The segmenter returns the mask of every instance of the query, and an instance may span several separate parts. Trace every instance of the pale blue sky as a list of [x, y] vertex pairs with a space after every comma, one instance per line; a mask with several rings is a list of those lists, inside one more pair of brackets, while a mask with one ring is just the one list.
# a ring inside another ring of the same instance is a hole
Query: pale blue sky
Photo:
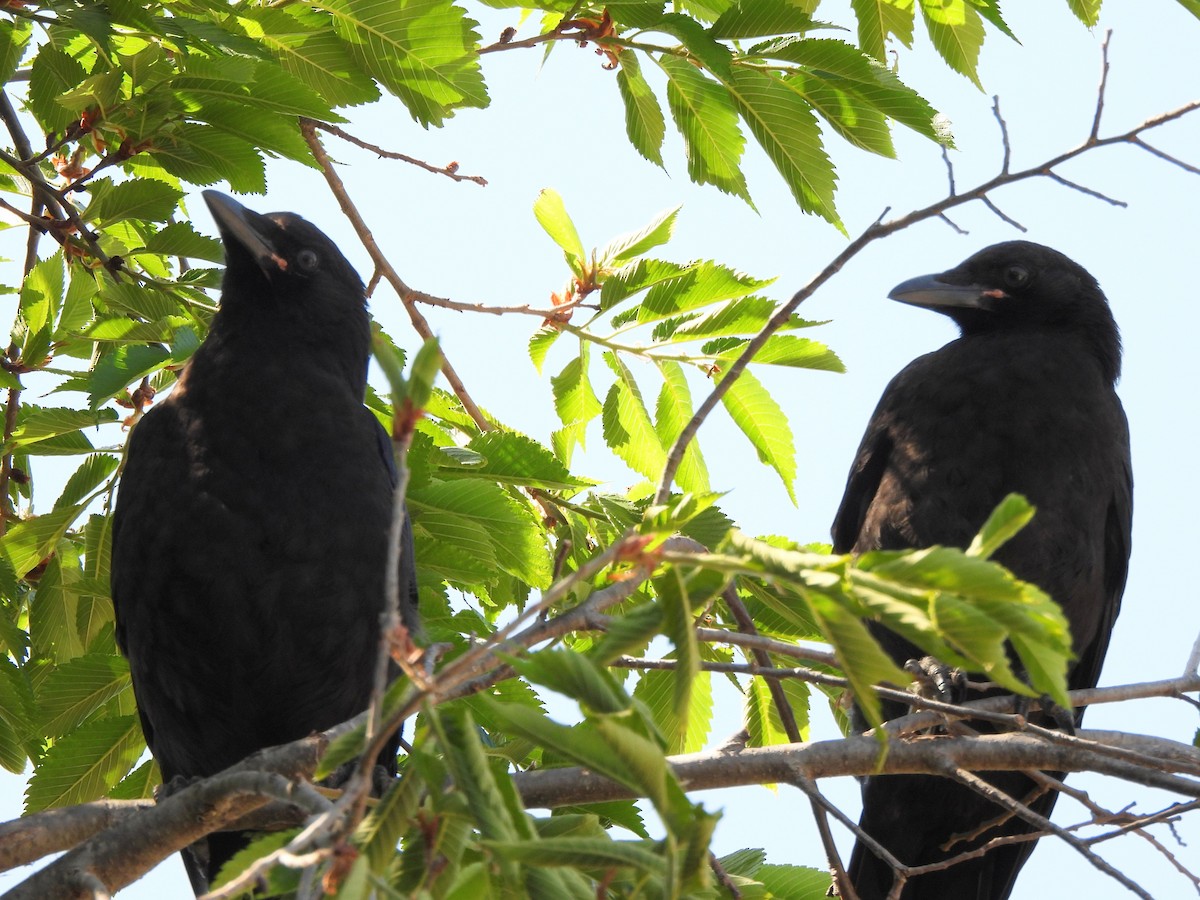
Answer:
[[[760, 150], [747, 147], [747, 170], [758, 213], [740, 201], [688, 182], [679, 140], [669, 133], [665, 173], [640, 159], [625, 140], [618, 94], [592, 52], [558, 47], [539, 74], [540, 50], [489, 55], [485, 61], [493, 107], [461, 113], [442, 131], [422, 132], [395, 100], [351, 113], [353, 132], [383, 146], [487, 177], [488, 188], [459, 184], [328, 140], [352, 194], [397, 270], [414, 288], [468, 302], [543, 305], [566, 279], [561, 256], [536, 225], [530, 209], [539, 189], [552, 186], [562, 194], [588, 247], [641, 225], [662, 209], [684, 204], [674, 241], [660, 252], [672, 259], [713, 258], [758, 276], [780, 276], [769, 295], [783, 300], [844, 247], [845, 239], [822, 221], [801, 214]], [[1042, 179], [1003, 190], [994, 201], [1029, 229], [1027, 238], [1059, 248], [1091, 270], [1106, 291], [1122, 329], [1126, 352], [1121, 391], [1133, 433], [1136, 505], [1132, 570], [1102, 684], [1169, 678], [1181, 670], [1200, 625], [1187, 559], [1194, 539], [1192, 479], [1182, 477], [1179, 457], [1199, 443], [1193, 385], [1200, 376], [1194, 279], [1200, 218], [1200, 179], [1129, 146], [1101, 150], [1063, 169], [1062, 175], [1130, 203], [1121, 210]], [[715, 489], [730, 491], [722, 506], [749, 532], [825, 541], [859, 437], [884, 385], [906, 362], [954, 337], [948, 320], [885, 300], [889, 288], [910, 276], [946, 269], [985, 245], [1021, 236], [977, 204], [953, 215], [966, 237], [933, 220], [871, 246], [805, 305], [802, 315], [834, 322], [807, 335], [829, 342], [847, 364], [848, 374], [757, 370], [789, 415], [798, 444], [797, 508], [722, 414], [713, 417], [699, 434]], [[1005, 9], [1022, 45], [990, 33], [980, 68], [987, 95], [935, 62], [922, 33], [917, 54], [900, 56], [900, 74], [951, 119], [958, 146], [953, 155], [960, 190], [994, 175], [1002, 152], [988, 94], [999, 93], [1019, 169], [1076, 146], [1092, 125], [1103, 32], [1084, 30], [1059, 1]], [[1118, 132], [1200, 95], [1194, 60], [1200, 25], [1169, 0], [1110, 5], [1101, 26], [1115, 28], [1103, 135]], [[548, 378], [537, 377], [524, 348], [538, 320], [429, 311], [428, 315], [475, 400], [512, 426], [546, 442], [555, 427]], [[896, 215], [944, 196], [946, 175], [936, 146], [900, 128], [895, 134], [900, 162], [869, 157], [830, 135], [826, 146], [840, 169], [839, 207], [849, 232], [857, 233], [889, 206]], [[771, 862], [824, 866], [806, 800], [790, 789], [707, 792], [704, 803], [725, 812], [713, 845], [718, 854], [745, 847], [766, 847]], [[296, 164], [269, 166], [270, 196], [246, 199], [252, 208], [297, 210], [334, 236], [366, 277], [370, 268], [318, 174]], [[1019, 900], [1045, 897], [1045, 884], [1094, 898], [1124, 897], [1125, 891], [1060, 843], [1043, 841], [1013, 894]], [[1164, 700], [1095, 708], [1087, 726], [1139, 731], [1189, 742], [1197, 724], [1194, 708]], [[1143, 841], [1128, 836], [1096, 849], [1159, 898], [1190, 896], [1189, 884]], [[1170, 801], [1110, 779], [1071, 778], [1109, 808], [1155, 809]], [[620, 489], [638, 480], [603, 450], [597, 423], [576, 469]], [[173, 859], [121, 896], [144, 899], [187, 895], [181, 865]], [[1200, 118], [1171, 126], [1148, 139], [1167, 151], [1200, 165]], [[395, 297], [382, 290], [371, 305], [390, 333], [411, 350], [418, 344]], [[0, 776], [0, 815], [20, 812], [21, 779]], [[716, 741], [740, 727], [735, 697], [720, 704]], [[822, 786], [849, 810], [856, 811], [857, 787], [847, 779]], [[1078, 804], [1064, 798], [1054, 816], [1063, 825], [1084, 819]], [[0, 234], [2, 255], [18, 258], [23, 233]], [[1180, 839], [1200, 844], [1195, 816], [1178, 827]], [[512, 18], [494, 15], [483, 34], [493, 38]], [[216, 233], [200, 204], [194, 203], [199, 231]], [[813, 738], [833, 737], [833, 726], [820, 717]], [[567, 357], [552, 354], [545, 370], [555, 373]], [[841, 4], [827, 4], [826, 16], [841, 16]], [[1159, 828], [1158, 837], [1176, 850], [1171, 834]], [[20, 876], [0, 875], [0, 891]]]

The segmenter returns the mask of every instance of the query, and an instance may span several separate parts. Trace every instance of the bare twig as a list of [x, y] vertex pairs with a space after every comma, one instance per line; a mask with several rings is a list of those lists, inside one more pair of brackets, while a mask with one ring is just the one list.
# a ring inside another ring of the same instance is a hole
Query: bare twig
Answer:
[[387, 150], [359, 138], [330, 123], [313, 120], [316, 127], [357, 146], [377, 154], [379, 157], [403, 161], [435, 174], [439, 174], [459, 182], [468, 181], [487, 187], [487, 180], [481, 176], [465, 175], [458, 173], [458, 163], [452, 163], [444, 167], [438, 167], [421, 160], [399, 152]]
[[757, 335], [748, 342], [738, 357], [723, 372], [720, 380], [700, 404], [671, 447], [654, 500], [657, 504], [666, 502], [684, 453], [703, 423], [719, 403], [732, 384], [770, 337], [787, 322], [798, 307], [871, 243], [924, 220], [945, 217], [948, 210], [976, 201], [983, 202], [1005, 221], [1020, 227], [1015, 221], [1000, 211], [988, 196], [999, 188], [1028, 179], [1048, 176], [1054, 168], [1098, 148], [1121, 144], [1132, 144], [1200, 175], [1200, 171], [1147, 146], [1141, 138], [1142, 134], [1186, 116], [1200, 108], [1200, 99], [1152, 117], [1126, 132], [1105, 138], [1090, 135], [1080, 145], [1038, 165], [1014, 172], [1009, 165], [1010, 150], [1006, 125], [999, 113], [998, 100], [994, 108], [1000, 126], [1004, 153], [1000, 173], [968, 191], [951, 194], [934, 203], [885, 222], [882, 216], [864, 230], [787, 302], [781, 306]]
[[[434, 337], [433, 331], [413, 300], [413, 291], [400, 277], [381, 250], [346, 189], [317, 134], [318, 123], [314, 120], [302, 118], [300, 127], [303, 135], [320, 167], [331, 190], [379, 272], [392, 286], [403, 303], [415, 330], [425, 341]], [[471, 397], [461, 379], [443, 352], [442, 373], [468, 414], [482, 432], [493, 427]]]

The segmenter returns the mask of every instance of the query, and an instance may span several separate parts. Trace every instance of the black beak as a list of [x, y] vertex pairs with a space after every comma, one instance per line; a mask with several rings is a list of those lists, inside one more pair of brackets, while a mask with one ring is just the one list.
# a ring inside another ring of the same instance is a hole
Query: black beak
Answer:
[[286, 269], [286, 260], [280, 256], [266, 234], [273, 225], [270, 219], [246, 208], [231, 198], [217, 191], [205, 190], [202, 195], [216, 223], [222, 240], [226, 247], [227, 256], [232, 247], [239, 247], [247, 253], [267, 275]]
[[1003, 296], [1002, 292], [972, 284], [965, 285], [953, 284], [943, 280], [945, 274], [919, 276], [905, 281], [893, 288], [887, 297], [908, 304], [938, 310], [963, 309], [978, 309], [988, 311], [994, 309], [994, 301]]

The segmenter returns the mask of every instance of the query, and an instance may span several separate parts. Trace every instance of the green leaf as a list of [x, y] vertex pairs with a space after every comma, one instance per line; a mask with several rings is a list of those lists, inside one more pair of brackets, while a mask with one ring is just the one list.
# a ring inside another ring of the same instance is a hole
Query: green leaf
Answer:
[[895, 158], [895, 151], [884, 115], [864, 102], [856, 95], [802, 71], [798, 71], [786, 76], [785, 81], [790, 88], [798, 92], [842, 137], [855, 146], [888, 158]]
[[720, 190], [738, 197], [753, 205], [740, 165], [745, 141], [738, 124], [737, 113], [727, 91], [689, 62], [667, 54], [661, 54], [656, 60], [668, 77], [667, 96], [672, 117], [685, 142], [689, 177], [698, 184], [712, 184]]
[[130, 687], [129, 666], [123, 656], [106, 654], [87, 654], [57, 666], [39, 686], [37, 693], [38, 711], [43, 734], [49, 737], [57, 737], [73, 730], [98, 711], [110, 700]]
[[661, 474], [666, 461], [666, 453], [651, 422], [639, 388], [630, 371], [615, 353], [606, 352], [603, 357], [617, 376], [604, 402], [602, 419], [604, 440], [611, 450], [636, 472], [654, 481]]
[[154, 760], [150, 759], [140, 765], [119, 782], [109, 793], [109, 799], [123, 800], [153, 799], [155, 795], [155, 790], [162, 782], [161, 774]]
[[637, 312], [638, 321], [647, 322], [675, 315], [715, 303], [742, 297], [772, 283], [774, 279], [761, 280], [709, 261], [691, 263], [684, 271], [652, 286]]
[[859, 42], [862, 50], [881, 62], [885, 61], [887, 42], [892, 35], [896, 36], [905, 47], [912, 47], [915, 13], [913, 0], [851, 0], [851, 5], [857, 19]]
[[920, 0], [920, 6], [927, 29], [935, 48], [951, 68], [970, 79], [972, 83], [982, 90], [977, 71], [978, 56], [985, 37], [984, 29], [976, 8], [965, 0]]
[[123, 392], [129, 384], [157, 370], [170, 359], [170, 353], [158, 346], [131, 345], [119, 345], [101, 357], [90, 380], [89, 400], [92, 408], [96, 408], [102, 403]]
[[0, 22], [0, 75], [1, 83], [8, 83], [11, 79], [23, 56], [32, 32], [32, 22], [24, 19], [7, 19]]
[[581, 274], [586, 261], [586, 252], [574, 224], [566, 210], [562, 197], [557, 191], [548, 188], [540, 191], [533, 208], [536, 219], [543, 229], [564, 252], [569, 266], [577, 274]]
[[728, 86], [734, 102], [750, 130], [782, 176], [802, 209], [820, 216], [844, 231], [834, 206], [835, 175], [832, 164], [823, 148], [819, 131], [810, 105], [792, 85], [773, 74], [753, 69], [737, 68]]
[[803, 32], [813, 27], [813, 21], [808, 13], [791, 0], [736, 0], [717, 20], [709, 30], [713, 37], [720, 39], [741, 39], [769, 35]]
[[653, 843], [614, 841], [606, 836], [595, 838], [567, 837], [542, 839], [534, 842], [519, 842], [482, 841], [482, 845], [502, 858], [534, 867], [560, 866], [574, 868], [593, 867], [607, 869], [614, 867], [628, 868], [647, 873], [662, 873], [668, 861], [652, 849]]
[[643, 258], [630, 263], [616, 271], [608, 273], [603, 282], [601, 293], [601, 309], [607, 311], [626, 299], [653, 285], [658, 284], [685, 273], [696, 264], [686, 265], [660, 260]]
[[[789, 743], [790, 739], [782, 723], [778, 708], [764, 679], [756, 677], [751, 680], [746, 701], [746, 724], [750, 737], [747, 746], [770, 746]], [[801, 734], [801, 738], [807, 740], [808, 734], [810, 690], [805, 683], [796, 679], [781, 679], [780, 684]]]
[[203, 260], [220, 264], [224, 259], [224, 251], [220, 241], [198, 233], [189, 222], [172, 222], [148, 237], [145, 242], [144, 250], [148, 252]]
[[573, 699], [586, 707], [588, 711], [603, 714], [615, 714], [627, 711], [630, 706], [630, 698], [608, 670], [589, 657], [570, 649], [541, 651], [526, 658], [505, 657], [516, 672], [530, 681]]
[[[55, 660], [60, 664], [83, 654], [85, 649], [79, 637], [77, 626], [78, 594], [67, 586], [68, 575], [73, 580], [79, 577], [78, 560], [68, 553], [61, 552], [50, 559], [37, 585], [36, 592], [30, 607], [29, 628], [32, 647], [36, 654]], [[69, 557], [65, 566], [63, 557]]]
[[794, 483], [796, 472], [795, 452], [792, 433], [785, 414], [780, 406], [757, 379], [749, 371], [743, 371], [722, 398], [723, 405], [734, 421], [755, 447], [761, 461], [775, 469], [783, 482], [791, 500], [795, 505]]
[[57, 131], [79, 120], [82, 109], [71, 110], [59, 104], [58, 98], [74, 89], [85, 78], [85, 71], [80, 63], [58, 47], [48, 44], [39, 48], [31, 66], [28, 96], [30, 109], [45, 132]]
[[532, 586], [542, 588], [550, 586], [551, 562], [544, 544], [539, 520], [530, 507], [493, 483], [470, 479], [438, 483], [410, 492], [408, 501], [415, 514], [413, 527], [471, 554], [482, 554], [482, 560], [493, 559], [496, 566]]
[[[672, 447], [693, 415], [694, 410], [689, 386], [683, 368], [679, 363], [669, 360], [658, 360], [657, 364], [664, 380], [656, 405], [655, 428], [662, 446], [666, 448]], [[675, 478], [682, 490], [706, 494], [710, 489], [708, 472], [697, 441], [693, 439], [686, 448]]]
[[489, 102], [477, 55], [479, 40], [475, 22], [449, 0], [409, 0], [399, 5], [392, 0], [324, 0], [316, 5], [331, 12], [337, 34], [349, 44], [358, 62], [403, 102], [415, 120], [424, 126], [439, 125], [459, 107], [485, 108]]
[[305, 6], [293, 4], [282, 7], [243, 7], [240, 12], [249, 18], [240, 20], [247, 26], [247, 33], [272, 50], [283, 67], [315, 91], [333, 107], [351, 106], [378, 100], [380, 91], [355, 60], [349, 46], [330, 28], [331, 21], [328, 15]]
[[117, 421], [119, 417], [115, 410], [105, 409], [95, 411], [60, 408], [30, 408], [28, 412], [22, 416], [20, 423], [4, 446], [6, 452], [32, 445], [44, 440], [77, 431], [84, 428]]
[[619, 237], [610, 242], [599, 254], [600, 265], [608, 266], [623, 264], [670, 240], [673, 233], [677, 216], [681, 207], [677, 206], [658, 215], [642, 229]]
[[573, 476], [551, 451], [527, 436], [518, 433], [494, 429], [473, 438], [466, 448], [483, 456], [484, 464], [469, 470], [470, 477], [478, 477], [514, 485], [538, 487], [553, 490], [573, 491], [590, 485], [594, 482]]
[[[1071, 10], [1082, 23], [1089, 27], [1093, 27], [1098, 23], [1100, 10], [1103, 0], [1068, 0], [1068, 5]], [[1191, 7], [1190, 0], [1181, 0], [1184, 6], [1195, 14], [1200, 15], [1200, 11]]]
[[66, 735], [52, 745], [30, 779], [26, 794], [26, 815], [53, 807], [68, 806], [101, 798], [129, 772], [145, 748], [140, 726], [136, 714], [109, 719], [102, 719], [91, 722]]
[[548, 325], [544, 325], [530, 337], [528, 348], [528, 353], [539, 375], [541, 375], [546, 356], [550, 348], [563, 333], [560, 329]]
[[264, 193], [266, 189], [265, 168], [261, 155], [252, 145], [234, 136], [207, 125], [191, 123], [180, 123], [155, 137], [153, 147], [148, 151], [156, 162], [168, 172], [194, 184], [205, 186], [226, 180], [234, 192], [241, 193]]
[[0, 539], [0, 554], [20, 577], [25, 575], [49, 555], [62, 536], [82, 511], [82, 505], [75, 505], [16, 522]]
[[[769, 364], [843, 373], [845, 368], [839, 357], [824, 344], [810, 339], [787, 335], [772, 335], [752, 358], [752, 363]], [[739, 341], [738, 345], [721, 344], [720, 349], [714, 348], [719, 356], [728, 361], [736, 359], [741, 353], [748, 341]], [[711, 352], [707, 343], [702, 350], [706, 353]]]
[[900, 80], [888, 67], [854, 47], [837, 40], [784, 38], [766, 42], [751, 49], [751, 54], [795, 63], [803, 67], [806, 78], [823, 80], [832, 89], [852, 94], [883, 114], [940, 143], [950, 143], [944, 122], [926, 100]]
[[1034, 517], [1035, 509], [1024, 497], [1018, 494], [1008, 494], [991, 514], [966, 551], [968, 555], [988, 559], [1005, 543], [1024, 527]]
[[617, 75], [618, 88], [625, 107], [625, 121], [627, 134], [632, 145], [647, 160], [659, 166], [663, 166], [661, 150], [665, 136], [665, 118], [658, 101], [642, 74], [638, 56], [630, 51], [619, 54], [620, 69]]
[[[564, 425], [586, 425], [602, 412], [602, 406], [592, 387], [589, 376], [589, 343], [580, 341], [580, 354], [568, 362], [561, 372], [551, 379], [555, 410]], [[583, 430], [581, 429], [579, 443], [583, 445]]]
[[633, 693], [634, 699], [640, 701], [650, 711], [657, 726], [668, 738], [667, 754], [675, 754], [699, 752], [705, 747], [709, 734], [713, 709], [713, 701], [711, 672], [699, 672], [691, 679], [686, 706], [682, 711], [677, 708], [675, 691], [677, 679], [676, 672], [652, 670], [643, 673]]
[[96, 195], [84, 212], [84, 221], [100, 221], [108, 225], [130, 219], [154, 221], [164, 221], [174, 213], [184, 192], [157, 179], [136, 178], [109, 187]]
[[827, 871], [797, 866], [783, 865], [763, 865], [755, 871], [754, 878], [768, 888], [771, 897], [785, 897], [791, 900], [823, 900], [827, 895], [830, 877]]
[[313, 168], [319, 168], [309, 147], [300, 132], [294, 118], [282, 113], [278, 115], [264, 115], [262, 110], [252, 107], [240, 99], [229, 101], [208, 101], [203, 108], [204, 119], [215, 128], [234, 136], [250, 145], [285, 158], [298, 161]]

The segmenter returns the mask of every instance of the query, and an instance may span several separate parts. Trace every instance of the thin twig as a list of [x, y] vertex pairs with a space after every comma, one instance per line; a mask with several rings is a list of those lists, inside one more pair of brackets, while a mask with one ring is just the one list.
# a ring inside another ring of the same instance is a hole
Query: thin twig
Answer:
[[[379, 247], [340, 178], [317, 133], [318, 123], [314, 119], [301, 118], [300, 123], [301, 131], [321, 169], [330, 188], [379, 272], [388, 280], [406, 308], [414, 328], [424, 341], [434, 338], [433, 331], [413, 300], [413, 291], [399, 276]], [[461, 379], [446, 356], [443, 348], [441, 371], [466, 411], [481, 431], [489, 430], [493, 427], [471, 397]]]
[[352, 135], [335, 125], [320, 120], [312, 120], [317, 128], [339, 137], [348, 142], [377, 154], [379, 157], [403, 161], [432, 173], [442, 175], [458, 182], [467, 181], [483, 186], [487, 186], [487, 180], [481, 176], [458, 174], [458, 163], [452, 163], [444, 167], [438, 167], [416, 158], [396, 151], [389, 151]]

